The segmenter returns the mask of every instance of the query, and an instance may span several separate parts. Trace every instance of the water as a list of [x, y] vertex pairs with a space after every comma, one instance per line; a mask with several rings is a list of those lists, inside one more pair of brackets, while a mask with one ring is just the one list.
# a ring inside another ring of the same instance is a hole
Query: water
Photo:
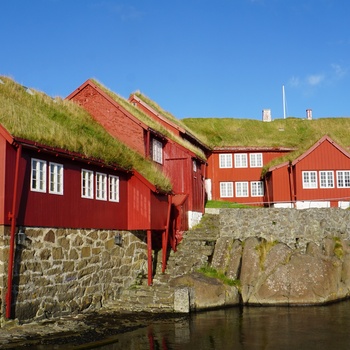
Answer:
[[235, 308], [194, 314], [180, 322], [165, 320], [161, 323], [151, 324], [147, 327], [113, 337], [109, 340], [113, 342], [108, 345], [91, 347], [91, 349], [108, 350], [122, 349], [127, 350], [188, 350], [265, 349], [315, 349], [320, 350], [327, 349], [350, 349], [350, 300], [326, 306], [310, 307], [251, 307]]

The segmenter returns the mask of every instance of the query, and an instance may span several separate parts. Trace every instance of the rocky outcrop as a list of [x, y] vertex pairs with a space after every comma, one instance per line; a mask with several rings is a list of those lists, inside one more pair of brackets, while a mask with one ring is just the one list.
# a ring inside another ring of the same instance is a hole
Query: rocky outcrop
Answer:
[[267, 305], [265, 304], [285, 305], [322, 304], [340, 299], [347, 298], [350, 294], [350, 252], [349, 241], [334, 237], [324, 238], [320, 246], [312, 242], [308, 243], [305, 251], [291, 248], [285, 244], [267, 240], [262, 238], [252, 237], [242, 241], [226, 237], [220, 237], [217, 243], [212, 263], [213, 267], [229, 276], [238, 278], [241, 284], [240, 291], [243, 304], [250, 304]]
[[[197, 272], [185, 275], [176, 278], [171, 281], [171, 286], [175, 288], [175, 291], [180, 288], [182, 292], [180, 303], [182, 304], [184, 299], [189, 301], [188, 304], [189, 310], [195, 311], [235, 305], [239, 304], [239, 294], [236, 287], [227, 285], [215, 278], [211, 278]], [[181, 308], [183, 310], [177, 310], [179, 311], [186, 312], [186, 310]], [[175, 304], [178, 302], [175, 297]], [[187, 289], [187, 295], [185, 294]]]

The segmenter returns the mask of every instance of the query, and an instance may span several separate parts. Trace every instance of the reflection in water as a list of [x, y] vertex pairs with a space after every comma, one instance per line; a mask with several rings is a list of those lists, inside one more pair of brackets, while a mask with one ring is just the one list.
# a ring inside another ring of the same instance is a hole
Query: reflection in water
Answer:
[[95, 348], [102, 350], [128, 349], [133, 350], [207, 350], [218, 349], [222, 350], [231, 349], [328, 349], [350, 349], [350, 300], [339, 303], [320, 307], [251, 307], [235, 308], [194, 314], [187, 320], [175, 323], [167, 320], [161, 323], [155, 323], [146, 328], [116, 336], [113, 344]]

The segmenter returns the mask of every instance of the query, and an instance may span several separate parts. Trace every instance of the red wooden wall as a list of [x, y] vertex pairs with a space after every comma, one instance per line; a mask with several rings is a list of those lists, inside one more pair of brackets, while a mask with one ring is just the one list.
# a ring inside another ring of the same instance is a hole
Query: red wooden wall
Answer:
[[[262, 153], [263, 161], [263, 165], [269, 163], [272, 159], [283, 156], [287, 151], [271, 150], [267, 151], [258, 149], [250, 150], [242, 148], [238, 150], [214, 150], [208, 159], [208, 171], [207, 178], [212, 179], [212, 200], [222, 200], [240, 203], [257, 203], [263, 204], [264, 200], [264, 197], [252, 197], [250, 191], [250, 181], [262, 181], [262, 167], [250, 167], [249, 160], [249, 155], [252, 153]], [[249, 197], [236, 197], [235, 192], [233, 197], [220, 198], [220, 182], [248, 182], [249, 193]], [[234, 164], [234, 154], [241, 153], [247, 154], [248, 163], [248, 167], [244, 168], [236, 168]], [[219, 163], [219, 155], [224, 154], [232, 154], [232, 168], [220, 168]]]
[[99, 88], [87, 82], [69, 96], [68, 99], [70, 99], [82, 106], [113, 136], [141, 154], [145, 157], [145, 140], [143, 124], [139, 121], [134, 120], [127, 116], [122, 107], [117, 106], [113, 100]]
[[[17, 226], [32, 226], [78, 228], [115, 229], [127, 229], [127, 187], [128, 175], [122, 172], [113, 171], [113, 170], [63, 158], [59, 158], [40, 152], [34, 152], [23, 148], [19, 174], [20, 184], [19, 189]], [[37, 159], [59, 163], [64, 165], [64, 195], [53, 194], [30, 191], [31, 161], [32, 157]], [[119, 176], [119, 202], [114, 202], [92, 199], [81, 198], [81, 168], [108, 174]], [[12, 211], [13, 183], [15, 168], [15, 161], [16, 153], [12, 146], [8, 145], [6, 154], [5, 187], [5, 195], [6, 199], [3, 211], [5, 214], [1, 223], [6, 224], [10, 223], [7, 217], [7, 213]]]

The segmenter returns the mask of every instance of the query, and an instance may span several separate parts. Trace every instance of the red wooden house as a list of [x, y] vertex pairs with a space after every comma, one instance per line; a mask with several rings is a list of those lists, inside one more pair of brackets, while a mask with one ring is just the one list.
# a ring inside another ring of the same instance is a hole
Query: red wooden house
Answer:
[[159, 117], [155, 119], [151, 117], [148, 108], [137, 108], [131, 103], [123, 99], [94, 81], [88, 80], [66, 98], [74, 101], [85, 108], [110, 134], [138, 152], [144, 157], [152, 159], [157, 166], [171, 181], [173, 193], [171, 227], [172, 225], [173, 248], [175, 248], [174, 236], [179, 237], [186, 230], [199, 220], [204, 211], [204, 199], [205, 155], [197, 146], [189, 143], [186, 139], [179, 137], [180, 129]]
[[215, 147], [208, 159], [208, 171], [206, 183], [208, 198], [210, 200], [222, 200], [239, 203], [255, 205], [263, 205], [265, 199], [264, 194], [264, 184], [262, 176], [262, 169], [264, 165], [269, 163], [274, 158], [283, 156], [284, 154], [289, 153], [292, 149], [280, 147], [235, 147]]
[[[170, 221], [171, 198], [167, 192], [158, 188], [132, 167], [119, 166], [116, 162], [105, 161], [103, 153], [91, 156], [66, 148], [54, 146], [58, 135], [45, 126], [53, 121], [51, 126], [59, 130], [60, 121], [69, 119], [70, 115], [60, 111], [58, 105], [48, 97], [37, 96], [31, 91], [29, 96], [22, 87], [9, 79], [1, 78], [0, 83], [2, 98], [14, 101], [1, 109], [0, 140], [0, 227], [4, 234], [4, 243], [8, 226], [10, 236], [9, 241], [7, 304], [6, 316], [11, 317], [12, 283], [15, 245], [15, 237], [19, 238], [19, 231], [27, 228], [74, 229], [88, 229], [122, 231], [126, 230], [130, 231], [141, 230], [145, 232], [148, 246], [148, 283], [152, 283], [152, 242], [160, 242], [165, 248], [168, 240]], [[84, 117], [79, 124], [79, 132], [72, 134], [67, 128], [62, 130], [66, 137], [73, 140], [73, 145], [79, 146], [87, 139], [79, 139], [86, 130], [88, 135], [95, 130], [93, 125], [83, 123], [88, 114], [84, 111]], [[47, 107], [47, 119], [41, 123], [32, 124], [31, 113], [31, 102], [55, 106]], [[104, 135], [99, 142], [104, 143], [102, 149], [108, 144], [117, 145], [116, 141], [95, 122], [98, 127], [96, 134], [98, 138]], [[32, 135], [31, 132], [17, 126], [23, 123], [27, 123], [39, 131], [33, 140], [15, 134]], [[38, 142], [37, 138], [45, 139], [49, 143]], [[166, 254], [163, 254], [164, 270]], [[1, 299], [4, 293], [1, 287], [0, 292]], [[130, 156], [136, 152], [130, 151]], [[121, 148], [126, 151], [124, 144]], [[95, 142], [92, 137], [90, 141]]]
[[350, 154], [340, 146], [333, 141], [330, 137], [324, 136], [315, 144], [309, 149], [291, 162], [287, 162], [271, 167], [268, 171], [265, 177], [266, 187], [265, 200], [268, 205], [276, 207], [294, 207], [300, 209], [307, 208], [336, 207], [347, 208], [350, 204]]

